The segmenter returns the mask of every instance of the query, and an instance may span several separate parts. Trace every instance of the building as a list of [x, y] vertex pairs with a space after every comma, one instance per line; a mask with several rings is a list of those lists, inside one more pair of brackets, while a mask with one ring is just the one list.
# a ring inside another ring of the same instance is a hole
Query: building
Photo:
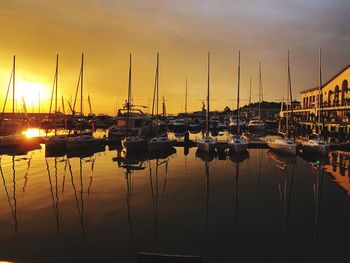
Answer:
[[[321, 88], [317, 87], [305, 90], [300, 92], [302, 99], [302, 104], [293, 110], [294, 117], [299, 121], [299, 124], [308, 126], [312, 129], [316, 129], [316, 123], [320, 115], [326, 129], [331, 132], [339, 132], [350, 133], [350, 94], [349, 90], [350, 72], [350, 65], [348, 65], [328, 80]], [[284, 111], [280, 114], [284, 116], [288, 112]]]

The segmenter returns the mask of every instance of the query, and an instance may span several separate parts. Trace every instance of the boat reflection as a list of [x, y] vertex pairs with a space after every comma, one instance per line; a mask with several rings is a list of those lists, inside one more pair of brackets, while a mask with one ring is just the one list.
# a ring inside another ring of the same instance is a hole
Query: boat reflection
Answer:
[[[159, 198], [165, 197], [164, 196], [166, 188], [168, 170], [168, 166], [170, 159], [168, 155], [168, 157], [162, 158], [158, 158], [153, 160], [149, 160], [148, 163], [149, 171], [150, 183], [152, 199], [154, 217], [155, 229], [155, 239], [158, 240], [159, 229], [158, 212], [159, 202]], [[159, 175], [159, 169], [164, 166], [164, 171], [163, 186], [160, 194], [160, 190], [159, 187], [161, 175]], [[152, 167], [154, 167], [155, 165], [154, 172], [154, 174]]]
[[[83, 238], [85, 238], [85, 229], [84, 214], [84, 210], [83, 185], [83, 181], [82, 162], [83, 158], [79, 158], [79, 172], [80, 186], [80, 190], [78, 191], [76, 186], [75, 184], [71, 163], [69, 159], [67, 159], [67, 162], [70, 174], [72, 187], [74, 191], [74, 195], [76, 203], [77, 210], [79, 215], [79, 219], [81, 227], [82, 233]], [[80, 198], [77, 197], [79, 196]]]
[[30, 144], [11, 146], [2, 146], [0, 149], [0, 155], [18, 156], [22, 155], [26, 155], [31, 151], [42, 149], [39, 143], [32, 143], [34, 144]]
[[295, 173], [295, 166], [297, 163], [297, 158], [294, 156], [290, 156], [274, 152], [270, 150], [267, 152], [268, 160], [273, 162], [276, 168], [276, 172], [278, 179], [278, 188], [280, 197], [280, 201], [283, 208], [283, 240], [286, 242], [288, 238], [288, 224], [290, 209], [291, 202], [292, 198], [294, 181]]
[[7, 186], [4, 174], [2, 168], [1, 161], [1, 157], [0, 160], [0, 171], [3, 183], [4, 188], [8, 203], [10, 207], [12, 218], [13, 216], [14, 226], [14, 230], [15, 234], [18, 234], [18, 227], [17, 212], [17, 208], [16, 189], [16, 177], [15, 162], [15, 158], [16, 157], [12, 156], [12, 176], [13, 190], [13, 194], [11, 199]]
[[209, 216], [209, 208], [210, 190], [210, 170], [209, 163], [214, 160], [214, 156], [215, 158], [216, 156], [215, 152], [209, 152], [209, 153], [201, 151], [202, 150], [197, 149], [196, 154], [197, 157], [202, 160], [205, 164], [205, 171], [206, 191], [206, 199], [205, 226], [206, 232], [208, 228]]
[[300, 153], [301, 158], [310, 163], [314, 163], [318, 165], [325, 165], [329, 163], [329, 158], [330, 157], [321, 155], [313, 154], [302, 153], [301, 155]]
[[70, 158], [76, 158], [74, 157], [82, 158], [91, 157], [95, 154], [97, 153], [104, 152], [105, 150], [105, 146], [103, 145], [99, 145], [92, 147], [82, 149], [84, 150], [79, 149], [75, 150], [68, 150], [67, 153], [67, 157]]
[[285, 170], [286, 169], [288, 165], [296, 165], [297, 163], [297, 158], [298, 157], [289, 155], [273, 152], [275, 151], [269, 150], [267, 152], [267, 156], [269, 161], [273, 161], [277, 167], [283, 170]]
[[117, 150], [117, 157], [112, 158], [112, 161], [117, 162], [119, 168], [125, 169], [126, 191], [126, 203], [128, 216], [129, 232], [130, 236], [134, 235], [133, 234], [133, 225], [131, 212], [132, 206], [133, 179], [132, 176], [133, 172], [146, 169], [145, 161], [147, 160], [146, 153], [142, 151], [138, 152], [127, 153], [125, 150]]
[[49, 182], [50, 186], [50, 190], [52, 202], [52, 207], [54, 212], [56, 223], [56, 232], [58, 237], [60, 233], [60, 225], [59, 221], [60, 215], [58, 191], [58, 184], [57, 157], [55, 157], [54, 160], [54, 187], [53, 185], [51, 177], [50, 167], [49, 166], [48, 160], [46, 157], [45, 159], [48, 177]]
[[318, 164], [314, 163], [311, 163], [312, 168], [313, 184], [314, 203], [315, 211], [315, 221], [314, 236], [314, 240], [317, 241], [318, 239], [319, 226], [320, 210], [321, 199], [323, 186], [324, 174], [324, 169], [323, 165]]
[[243, 162], [244, 161], [249, 158], [249, 153], [250, 152], [246, 151], [244, 152], [243, 152], [237, 155], [238, 154], [229, 154], [229, 158], [232, 162], [237, 163]]

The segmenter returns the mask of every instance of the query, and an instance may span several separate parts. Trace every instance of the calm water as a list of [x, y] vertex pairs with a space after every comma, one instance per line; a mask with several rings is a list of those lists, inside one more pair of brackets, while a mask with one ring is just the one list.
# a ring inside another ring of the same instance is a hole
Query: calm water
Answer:
[[[350, 234], [350, 215], [348, 161], [334, 154], [319, 164], [307, 161], [301, 158], [284, 158], [264, 149], [249, 150], [249, 156], [242, 156], [233, 160], [222, 156], [214, 158], [198, 155], [193, 147], [185, 157], [183, 148], [177, 148], [174, 154], [157, 160], [155, 156], [128, 157], [127, 162], [118, 150], [107, 150], [83, 158], [51, 157], [45, 158], [45, 148], [20, 156], [1, 156], [0, 200], [0, 259], [24, 262], [94, 262], [106, 260], [117, 262], [136, 262], [137, 253], [141, 251], [201, 255], [204, 262], [348, 262], [348, 238]], [[345, 166], [339, 165], [340, 160]]]

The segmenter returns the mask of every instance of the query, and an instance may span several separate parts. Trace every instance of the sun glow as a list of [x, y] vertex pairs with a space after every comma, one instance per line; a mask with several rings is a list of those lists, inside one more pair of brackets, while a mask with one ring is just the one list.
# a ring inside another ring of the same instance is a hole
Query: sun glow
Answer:
[[32, 138], [41, 136], [40, 135], [40, 129], [38, 128], [30, 128], [26, 130], [21, 133], [23, 134], [28, 138]]
[[51, 94], [50, 95], [51, 90], [49, 87], [44, 85], [40, 83], [32, 82], [21, 80], [19, 80], [16, 84], [16, 98], [18, 105], [21, 105], [21, 110], [23, 110], [23, 100], [24, 100], [27, 110], [27, 112], [39, 112], [39, 107], [43, 112], [43, 105], [46, 105], [50, 98]]

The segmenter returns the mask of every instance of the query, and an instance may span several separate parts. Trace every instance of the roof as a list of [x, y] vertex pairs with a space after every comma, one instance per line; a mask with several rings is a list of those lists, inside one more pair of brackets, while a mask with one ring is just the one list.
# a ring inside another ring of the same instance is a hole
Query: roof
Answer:
[[[329, 84], [332, 81], [336, 78], [342, 73], [349, 68], [350, 68], [350, 65], [348, 65], [346, 66], [332, 77], [324, 84], [323, 84], [322, 88]], [[312, 88], [301, 91], [300, 94], [302, 94], [306, 93], [316, 90], [320, 89], [319, 88], [319, 86]]]

